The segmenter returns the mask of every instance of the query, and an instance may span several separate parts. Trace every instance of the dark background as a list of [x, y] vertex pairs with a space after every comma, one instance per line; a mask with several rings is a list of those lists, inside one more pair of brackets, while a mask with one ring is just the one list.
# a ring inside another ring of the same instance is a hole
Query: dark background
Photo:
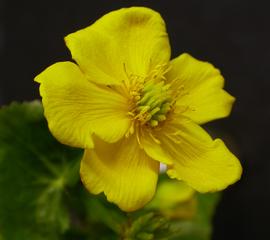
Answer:
[[185, 52], [191, 53], [194, 57], [211, 62], [221, 70], [226, 80], [226, 89], [237, 98], [231, 117], [207, 125], [228, 143], [241, 160], [244, 170], [242, 180], [225, 191], [223, 198], [217, 210], [214, 220], [214, 240], [232, 240], [265, 239], [269, 238], [270, 192], [269, 130], [270, 110], [269, 98], [270, 94], [270, 47], [270, 13], [267, 1], [229, 0], [211, 0], [167, 1], [163, 0], [143, 1], [116, 1], [100, 0], [92, 1], [88, 0], [82, 1], [8, 1], [0, 3], [0, 54], [0, 105], [7, 104], [14, 100], [21, 101], [39, 98], [38, 87], [33, 81], [34, 76], [41, 72], [44, 68], [57, 61], [70, 60], [70, 56], [62, 38], [69, 33], [87, 26], [107, 12], [121, 7], [135, 5], [148, 6], [160, 12], [166, 21], [171, 43], [173, 57]]

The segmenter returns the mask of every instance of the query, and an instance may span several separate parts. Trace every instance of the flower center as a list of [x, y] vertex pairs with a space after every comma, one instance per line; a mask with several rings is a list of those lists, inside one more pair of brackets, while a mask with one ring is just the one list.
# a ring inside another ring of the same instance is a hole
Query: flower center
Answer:
[[150, 80], [146, 82], [142, 88], [135, 97], [136, 100], [135, 117], [142, 125], [147, 124], [152, 127], [156, 127], [162, 121], [166, 120], [166, 114], [170, 111], [172, 103], [170, 84], [166, 84], [162, 81], [156, 82], [154, 78], [154, 80]]

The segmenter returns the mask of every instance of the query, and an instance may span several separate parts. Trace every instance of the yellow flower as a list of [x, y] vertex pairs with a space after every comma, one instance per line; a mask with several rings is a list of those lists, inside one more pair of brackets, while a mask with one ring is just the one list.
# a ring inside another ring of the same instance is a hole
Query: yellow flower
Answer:
[[186, 53], [170, 61], [170, 46], [164, 22], [158, 13], [150, 9], [142, 7], [133, 7], [110, 12], [90, 26], [67, 36], [65, 40], [75, 62], [59, 62], [49, 67], [34, 79], [39, 83], [45, 113], [51, 133], [61, 142], [68, 145], [85, 149], [80, 171], [82, 182], [91, 193], [97, 194], [104, 192], [108, 200], [117, 204], [122, 210], [131, 211], [140, 208], [153, 198], [159, 171], [160, 162], [167, 164], [168, 169], [167, 173], [172, 178], [180, 179], [200, 192], [204, 192], [222, 190], [239, 179], [242, 171], [239, 161], [226, 147], [220, 139], [214, 140], [198, 125], [216, 119], [228, 116], [235, 98], [223, 90], [224, 80], [219, 71], [210, 64], [195, 59]]
[[153, 199], [146, 207], [150, 209], [154, 209], [157, 210], [164, 216], [171, 219], [188, 219], [193, 218], [195, 214], [197, 209], [196, 192], [190, 187], [185, 184], [181, 181], [174, 180], [168, 181], [168, 179], [163, 179], [158, 185], [156, 193]]

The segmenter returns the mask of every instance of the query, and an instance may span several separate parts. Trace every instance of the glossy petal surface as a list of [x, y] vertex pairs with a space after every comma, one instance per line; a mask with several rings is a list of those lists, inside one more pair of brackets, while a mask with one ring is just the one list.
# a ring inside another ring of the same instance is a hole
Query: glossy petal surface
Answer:
[[93, 143], [91, 135], [95, 133], [103, 139], [109, 142], [114, 142], [121, 138], [126, 132], [129, 127], [130, 123], [127, 113], [128, 112], [125, 98], [107, 87], [100, 87], [88, 81], [78, 67], [78, 66], [70, 62], [60, 62], [53, 65], [48, 68], [34, 79], [40, 83], [40, 92], [46, 117], [51, 131], [56, 138], [61, 142], [68, 145], [84, 148], [89, 148], [93, 147]]
[[166, 76], [169, 81], [174, 82], [173, 87], [174, 89], [179, 88], [179, 95], [177, 103], [178, 108], [185, 109], [184, 114], [200, 125], [212, 120], [225, 117], [229, 115], [231, 111], [232, 105], [234, 102], [234, 98], [223, 89], [224, 85], [224, 80], [219, 70], [215, 68], [212, 64], [195, 59], [188, 54], [183, 54], [172, 60], [171, 63], [172, 69]]
[[111, 144], [106, 143], [98, 139], [95, 139], [95, 150], [86, 150], [81, 165], [81, 179], [88, 190], [92, 193], [97, 194], [102, 192], [106, 195], [108, 200], [118, 205], [123, 211], [133, 211], [142, 207], [151, 200], [155, 192], [156, 184], [159, 171], [159, 163], [153, 160], [145, 154], [138, 144], [135, 137], [130, 137], [122, 140], [117, 143]]
[[[184, 117], [175, 117], [160, 130], [153, 133], [155, 138], [159, 140], [159, 145], [166, 151], [167, 161], [172, 163], [168, 165], [168, 170], [167, 172], [170, 177], [185, 181], [189, 185], [200, 192], [218, 191], [223, 189], [237, 181], [241, 177], [242, 169], [238, 159], [231, 153], [220, 139], [213, 140], [203, 129], [192, 121]], [[148, 153], [149, 155], [157, 160], [156, 156]], [[163, 161], [162, 154], [159, 161]]]
[[126, 79], [128, 75], [145, 76], [154, 68], [159, 64], [163, 64], [168, 62], [170, 57], [170, 47], [165, 27], [165, 23], [158, 13], [150, 9], [142, 7], [133, 7], [131, 8], [125, 8], [111, 12], [105, 15], [93, 24], [86, 28], [71, 34], [65, 38], [67, 46], [70, 50], [73, 57], [90, 80], [98, 83], [107, 84], [120, 84]]

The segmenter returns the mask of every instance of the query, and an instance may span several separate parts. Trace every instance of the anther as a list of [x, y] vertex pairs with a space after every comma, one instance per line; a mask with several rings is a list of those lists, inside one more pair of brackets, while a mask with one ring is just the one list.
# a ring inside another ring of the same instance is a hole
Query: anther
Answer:
[[158, 125], [158, 121], [156, 120], [151, 120], [150, 123], [151, 126], [154, 127]]

